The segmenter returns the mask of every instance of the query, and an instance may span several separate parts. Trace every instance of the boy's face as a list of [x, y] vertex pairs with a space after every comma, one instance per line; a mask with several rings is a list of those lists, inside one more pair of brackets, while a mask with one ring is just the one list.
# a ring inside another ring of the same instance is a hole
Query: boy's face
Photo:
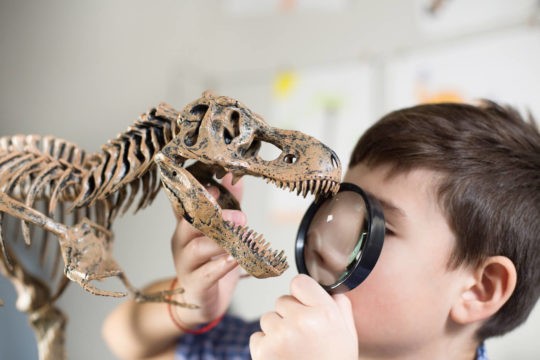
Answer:
[[462, 267], [452, 271], [447, 265], [455, 242], [454, 237], [439, 207], [434, 189], [437, 172], [419, 169], [403, 174], [387, 177], [389, 168], [385, 166], [370, 168], [360, 163], [348, 171], [344, 181], [355, 183], [380, 200], [383, 206], [387, 229], [385, 240], [379, 260], [368, 278], [359, 286], [346, 294], [352, 303], [359, 340], [359, 349], [361, 354], [378, 353], [405, 353], [411, 350], [417, 351], [426, 344], [430, 344], [452, 331], [452, 323], [449, 317], [450, 309], [461, 293], [466, 273]]

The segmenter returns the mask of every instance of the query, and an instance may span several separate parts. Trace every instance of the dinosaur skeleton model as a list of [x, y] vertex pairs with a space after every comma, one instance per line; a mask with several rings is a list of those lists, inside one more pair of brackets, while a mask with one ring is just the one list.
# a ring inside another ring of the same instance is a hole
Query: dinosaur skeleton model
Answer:
[[[221, 208], [239, 208], [238, 203], [215, 179], [230, 171], [236, 180], [245, 174], [262, 177], [279, 187], [294, 190], [305, 197], [308, 193], [325, 196], [338, 190], [342, 167], [335, 153], [319, 141], [298, 131], [282, 130], [268, 126], [262, 118], [234, 99], [205, 92], [201, 98], [187, 105], [181, 113], [164, 103], [143, 115], [125, 132], [103, 146], [101, 152], [89, 155], [72, 143], [52, 137], [18, 135], [0, 138], [0, 272], [13, 283], [18, 293], [17, 308], [27, 313], [37, 336], [40, 359], [64, 359], [64, 338], [66, 318], [54, 304], [71, 280], [77, 282], [86, 290], [97, 295], [122, 296], [126, 293], [98, 289], [91, 281], [117, 276], [130, 294], [140, 301], [168, 301], [170, 293], [143, 294], [132, 286], [112, 256], [111, 244], [113, 237], [111, 229], [114, 219], [136, 203], [136, 211], [150, 204], [161, 187], [159, 177], [176, 212], [206, 235], [214, 239], [250, 274], [260, 278], [279, 275], [288, 267], [283, 252], [272, 251], [264, 238], [246, 227], [237, 227], [221, 218]], [[282, 151], [275, 160], [265, 161], [258, 155], [262, 142], [271, 143]], [[210, 185], [219, 187], [222, 194], [217, 202], [206, 189]], [[39, 246], [28, 262], [25, 252]], [[57, 237], [57, 242], [48, 242], [51, 233]], [[194, 161], [191, 166], [183, 167], [187, 160]], [[57, 270], [63, 266], [63, 275]]]

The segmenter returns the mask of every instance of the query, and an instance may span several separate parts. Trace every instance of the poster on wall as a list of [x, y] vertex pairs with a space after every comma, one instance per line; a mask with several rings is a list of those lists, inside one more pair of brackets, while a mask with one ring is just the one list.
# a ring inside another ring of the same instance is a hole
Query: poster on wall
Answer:
[[385, 82], [387, 110], [394, 109], [419, 103], [447, 101], [461, 101], [472, 102], [482, 99], [489, 99], [515, 106], [522, 112], [531, 111], [536, 118], [540, 118], [540, 44], [540, 27], [523, 27], [510, 30], [476, 36], [467, 40], [460, 41], [411, 52], [397, 56], [390, 61], [386, 71]]

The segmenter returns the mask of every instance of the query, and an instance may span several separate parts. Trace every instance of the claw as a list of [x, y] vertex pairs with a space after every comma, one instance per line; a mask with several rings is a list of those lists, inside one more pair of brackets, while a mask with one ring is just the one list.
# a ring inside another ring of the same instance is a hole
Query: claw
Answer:
[[111, 249], [112, 233], [103, 227], [90, 221], [89, 219], [85, 218], [80, 223], [68, 229], [65, 235], [60, 238], [60, 247], [65, 266], [64, 270], [65, 274], [69, 279], [78, 283], [87, 291], [93, 294], [98, 295], [116, 297], [124, 297], [128, 293], [98, 289], [89, 282], [95, 280], [102, 280], [111, 277], [118, 277], [123, 278], [123, 272], [111, 255]]

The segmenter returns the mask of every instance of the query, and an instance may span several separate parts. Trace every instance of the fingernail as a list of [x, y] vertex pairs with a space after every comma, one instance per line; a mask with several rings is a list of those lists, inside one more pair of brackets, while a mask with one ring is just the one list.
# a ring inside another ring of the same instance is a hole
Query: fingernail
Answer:
[[209, 186], [211, 187], [207, 187], [207, 191], [216, 199], [218, 199], [220, 195], [219, 189], [218, 188], [214, 186]]
[[240, 211], [234, 210], [230, 210], [226, 211], [223, 211], [223, 219], [227, 221], [231, 221], [237, 225], [244, 225], [246, 222], [246, 217], [244, 213]]

